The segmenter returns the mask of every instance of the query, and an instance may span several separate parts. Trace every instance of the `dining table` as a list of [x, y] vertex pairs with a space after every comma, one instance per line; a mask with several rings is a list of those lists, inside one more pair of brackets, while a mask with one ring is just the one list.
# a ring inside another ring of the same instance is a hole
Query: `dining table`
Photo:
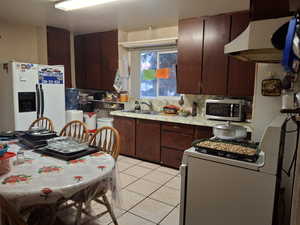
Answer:
[[[89, 189], [89, 187], [97, 187], [97, 185], [106, 184], [112, 191], [116, 190], [116, 171], [115, 160], [111, 155], [101, 151], [73, 160], [67, 161], [48, 156], [29, 149], [24, 149], [17, 140], [7, 142], [10, 152], [16, 153], [16, 155], [10, 159], [11, 169], [8, 173], [0, 176], [0, 194], [4, 197], [19, 210], [38, 205], [54, 205], [60, 202], [66, 201], [76, 194]], [[21, 151], [23, 155], [23, 159], [21, 164], [18, 155]]]

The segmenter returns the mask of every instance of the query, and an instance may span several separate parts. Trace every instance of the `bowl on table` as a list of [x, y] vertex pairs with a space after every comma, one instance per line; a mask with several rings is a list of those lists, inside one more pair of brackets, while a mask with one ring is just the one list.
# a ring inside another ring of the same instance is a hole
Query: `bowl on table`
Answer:
[[1, 157], [6, 153], [8, 149], [8, 145], [4, 144], [0, 144], [0, 157]]

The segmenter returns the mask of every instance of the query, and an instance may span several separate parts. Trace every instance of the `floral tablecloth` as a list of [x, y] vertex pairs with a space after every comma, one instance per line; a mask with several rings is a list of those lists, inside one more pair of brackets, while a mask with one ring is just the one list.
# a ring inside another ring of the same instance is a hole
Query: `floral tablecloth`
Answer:
[[[106, 179], [114, 176], [115, 170], [115, 161], [111, 155], [101, 152], [95, 153], [76, 160], [69, 161], [65, 161], [39, 154], [31, 150], [24, 150], [25, 159], [23, 164], [16, 164], [16, 157], [10, 159], [12, 166], [12, 170], [7, 174], [0, 176], [0, 193], [10, 201], [15, 203], [17, 207], [23, 207], [41, 204], [51, 204], [56, 202], [61, 199], [67, 199], [79, 192]], [[21, 147], [16, 143], [11, 143], [9, 146], [9, 152], [13, 152], [17, 153]]]

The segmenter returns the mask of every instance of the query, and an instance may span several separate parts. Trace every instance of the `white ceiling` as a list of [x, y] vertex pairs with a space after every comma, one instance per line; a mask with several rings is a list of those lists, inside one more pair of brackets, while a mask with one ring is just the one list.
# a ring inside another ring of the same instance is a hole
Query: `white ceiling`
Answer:
[[118, 28], [126, 30], [132, 30], [145, 28], [149, 26], [159, 27], [177, 24], [179, 18], [184, 18], [197, 16], [212, 15], [222, 13], [249, 9], [249, 0], [120, 0], [120, 1], [73, 11], [65, 12], [54, 8], [53, 0], [1, 0], [0, 5], [0, 18], [10, 22], [37, 25], [48, 25], [65, 28], [76, 33], [86, 33], [100, 31], [104, 31]]

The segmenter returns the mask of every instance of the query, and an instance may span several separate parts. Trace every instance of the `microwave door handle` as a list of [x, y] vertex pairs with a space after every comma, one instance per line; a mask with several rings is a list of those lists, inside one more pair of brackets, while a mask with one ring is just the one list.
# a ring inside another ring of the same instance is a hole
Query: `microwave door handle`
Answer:
[[37, 119], [41, 118], [40, 117], [40, 93], [39, 86], [40, 85], [36, 84], [36, 88], [37, 102], [37, 110], [36, 108], [37, 114]]
[[234, 114], [234, 104], [231, 104], [230, 107], [230, 117], [233, 118]]
[[45, 116], [44, 115], [44, 111], [45, 105], [44, 102], [45, 104], [44, 96], [44, 92], [42, 86], [43, 85], [40, 85], [41, 99], [41, 117]]

